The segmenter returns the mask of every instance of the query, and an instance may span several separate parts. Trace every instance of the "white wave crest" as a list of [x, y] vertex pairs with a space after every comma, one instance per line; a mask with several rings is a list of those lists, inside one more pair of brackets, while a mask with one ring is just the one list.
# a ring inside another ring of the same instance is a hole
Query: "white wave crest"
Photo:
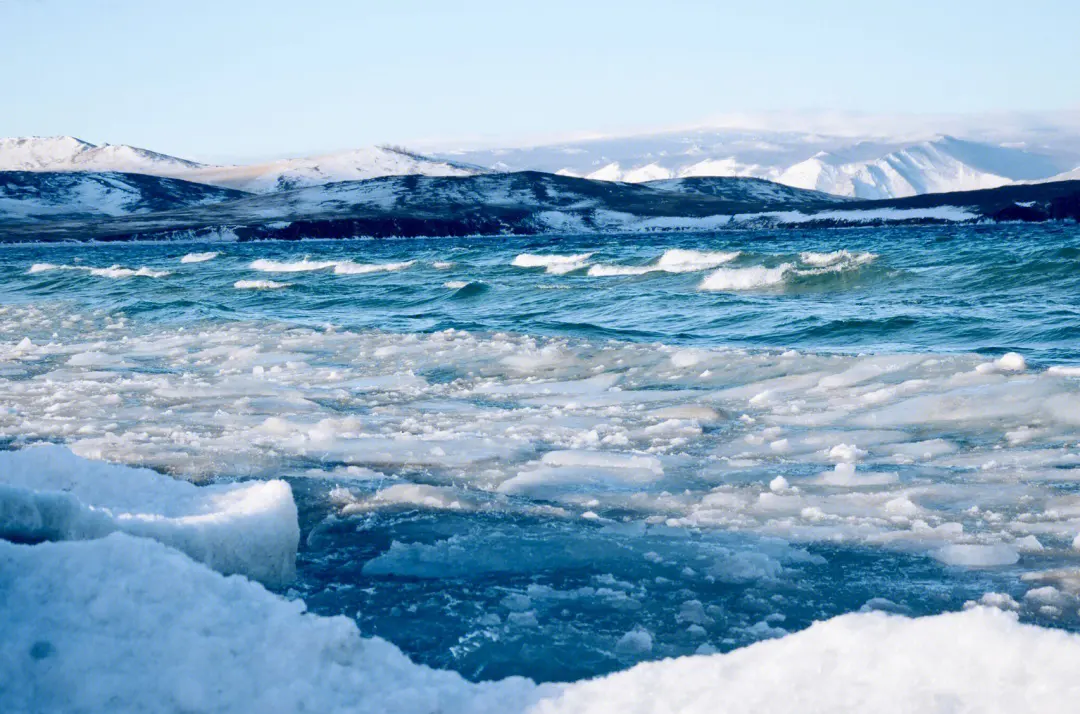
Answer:
[[254, 270], [265, 272], [290, 273], [295, 272], [315, 272], [329, 269], [333, 269], [334, 274], [343, 275], [353, 275], [395, 271], [407, 268], [414, 264], [414, 260], [402, 262], [379, 264], [362, 264], [347, 260], [312, 261], [306, 257], [298, 261], [278, 261], [266, 259], [259, 259], [252, 262], [249, 267]]
[[341, 261], [334, 266], [333, 274], [346, 275], [355, 275], [368, 274], [382, 272], [392, 272], [406, 269], [414, 264], [414, 260], [401, 262], [378, 264], [360, 264], [349, 261]]
[[681, 249], [669, 249], [657, 260], [657, 266], [664, 271], [677, 273], [686, 272], [694, 272], [707, 269], [728, 263], [739, 257], [741, 253], [737, 251], [701, 251]]
[[538, 268], [543, 267], [548, 274], [560, 275], [582, 269], [587, 266], [587, 261], [594, 253], [589, 253], [562, 255], [543, 255], [523, 253], [516, 256], [512, 262], [512, 266], [524, 268]]
[[257, 259], [249, 265], [250, 269], [265, 272], [278, 272], [282, 273], [301, 272], [310, 272], [324, 270], [335, 267], [341, 261], [312, 261], [306, 257], [298, 261], [279, 261], [267, 259]]
[[832, 252], [804, 252], [800, 254], [800, 260], [805, 264], [816, 267], [828, 267], [840, 264], [861, 265], [871, 262], [877, 258], [876, 254], [868, 252], [850, 252], [845, 249]]
[[280, 289], [290, 287], [292, 283], [281, 282], [270, 280], [239, 280], [233, 284], [235, 289], [255, 289], [259, 290]]
[[653, 272], [682, 273], [702, 271], [733, 261], [741, 255], [739, 251], [724, 252], [720, 251], [701, 251], [682, 249], [669, 249], [654, 263], [642, 266], [600, 265], [592, 266], [588, 272], [588, 276], [599, 277], [641, 275]]
[[772, 286], [782, 283], [786, 278], [787, 274], [793, 270], [794, 265], [790, 263], [785, 263], [775, 267], [754, 266], [739, 268], [719, 268], [704, 279], [698, 289], [705, 291], [728, 291], [749, 290]]
[[220, 255], [220, 252], [203, 252], [199, 253], [190, 253], [183, 256], [180, 260], [181, 263], [185, 264], [206, 262], [212, 260]]
[[160, 278], [172, 275], [171, 271], [154, 269], [146, 267], [142, 267], [135, 269], [114, 265], [107, 268], [98, 268], [86, 266], [66, 265], [61, 265], [46, 263], [36, 263], [28, 270], [28, 274], [34, 274], [52, 271], [82, 271], [97, 277], [117, 278], [140, 277]]

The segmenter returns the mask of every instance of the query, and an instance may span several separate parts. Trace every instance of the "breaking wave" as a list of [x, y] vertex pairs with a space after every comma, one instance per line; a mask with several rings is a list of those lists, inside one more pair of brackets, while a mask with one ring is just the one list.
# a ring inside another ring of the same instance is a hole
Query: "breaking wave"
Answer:
[[590, 252], [581, 254], [561, 255], [548, 254], [544, 255], [524, 253], [517, 255], [512, 262], [512, 266], [524, 268], [544, 268], [548, 274], [559, 275], [577, 271], [587, 267], [587, 261], [594, 254]]
[[654, 272], [679, 273], [696, 272], [708, 269], [731, 262], [742, 254], [738, 251], [702, 251], [683, 249], [668, 249], [654, 263], [640, 266], [608, 265], [595, 265], [589, 268], [588, 276], [598, 277], [641, 275]]
[[363, 264], [348, 260], [311, 260], [306, 257], [298, 261], [279, 261], [267, 259], [259, 259], [254, 261], [248, 266], [252, 269], [263, 272], [284, 273], [314, 272], [332, 269], [333, 274], [344, 275], [357, 275], [384, 272], [392, 272], [406, 269], [414, 264], [416, 260], [378, 264]]
[[149, 267], [131, 268], [114, 265], [106, 268], [72, 265], [61, 265], [46, 263], [35, 263], [28, 271], [29, 275], [53, 271], [78, 271], [87, 273], [96, 277], [116, 278], [139, 277], [159, 278], [171, 275], [171, 271], [148, 268]]
[[270, 280], [239, 280], [234, 283], [234, 288], [239, 289], [267, 290], [276, 289], [280, 289], [290, 287], [292, 283], [281, 282]]
[[188, 264], [206, 262], [212, 260], [220, 255], [220, 252], [213, 251], [211, 252], [200, 252], [185, 254], [180, 260], [181, 263]]

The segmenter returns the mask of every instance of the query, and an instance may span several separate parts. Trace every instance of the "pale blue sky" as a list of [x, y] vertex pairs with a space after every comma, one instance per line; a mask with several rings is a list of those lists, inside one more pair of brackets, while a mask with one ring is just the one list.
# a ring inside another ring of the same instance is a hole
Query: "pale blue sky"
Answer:
[[501, 142], [586, 131], [611, 132], [694, 123], [725, 113], [819, 109], [885, 113], [970, 113], [1019, 110], [1042, 111], [1079, 107], [1080, 2], [1069, 0], [750, 1], [732, 2], [679, 1], [399, 2], [187, 0], [167, 3], [118, 0], [0, 0], [0, 136], [72, 134], [94, 142], [129, 143], [200, 160], [233, 160], [300, 154], [372, 144], [464, 139]]

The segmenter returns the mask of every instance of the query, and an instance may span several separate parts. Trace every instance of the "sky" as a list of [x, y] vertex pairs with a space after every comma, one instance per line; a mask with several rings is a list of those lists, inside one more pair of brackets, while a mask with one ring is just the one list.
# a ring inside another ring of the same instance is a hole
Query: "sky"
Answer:
[[304, 0], [141, 2], [123, 0], [0, 0], [0, 136], [73, 135], [95, 143], [126, 143], [201, 161], [241, 161], [308, 154], [383, 143], [418, 145], [514, 144], [594, 134], [615, 134], [708, 123], [710, 118], [739, 114], [828, 111], [911, 115], [1070, 110], [1079, 109], [1080, 3], [1073, 0], [864, 0], [650, 1], [548, 0], [544, 2]]

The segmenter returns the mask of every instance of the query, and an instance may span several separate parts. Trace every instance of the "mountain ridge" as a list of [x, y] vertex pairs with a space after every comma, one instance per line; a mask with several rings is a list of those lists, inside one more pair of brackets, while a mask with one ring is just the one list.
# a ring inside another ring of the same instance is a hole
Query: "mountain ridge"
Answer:
[[[245, 194], [216, 203], [184, 205], [156, 212], [74, 219], [69, 218], [0, 222], [0, 242], [166, 239], [191, 238], [276, 239], [420, 236], [485, 236], [604, 232], [709, 231], [737, 228], [813, 227], [1024, 220], [1080, 219], [1080, 181], [1015, 185], [979, 191], [924, 195], [898, 199], [853, 201], [782, 187], [765, 195], [756, 179], [696, 179], [691, 185], [663, 186], [597, 181], [537, 172], [518, 172], [464, 176], [394, 176], [305, 187], [268, 194]], [[707, 192], [732, 181], [740, 191], [718, 195]], [[42, 181], [53, 180], [61, 174], [23, 172]], [[74, 172], [64, 175], [91, 181], [96, 175]], [[163, 181], [171, 179], [129, 175], [133, 179]], [[8, 176], [0, 173], [0, 186]]]

